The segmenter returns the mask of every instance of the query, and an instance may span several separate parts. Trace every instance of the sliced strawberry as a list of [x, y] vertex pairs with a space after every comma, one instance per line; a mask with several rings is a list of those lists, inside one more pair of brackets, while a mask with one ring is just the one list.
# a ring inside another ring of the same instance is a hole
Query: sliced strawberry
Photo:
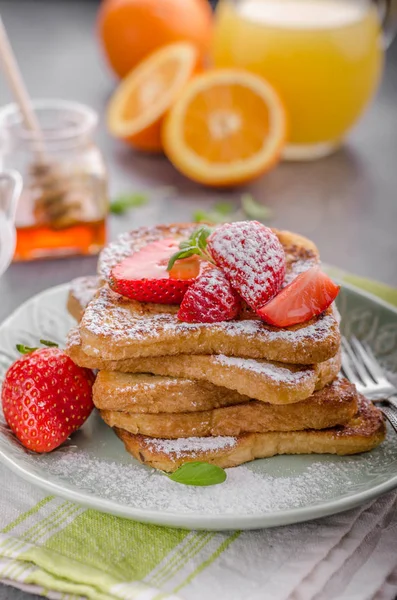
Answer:
[[[109, 284], [112, 289], [122, 295], [141, 302], [150, 302], [162, 304], [179, 304], [182, 300], [186, 291], [194, 281], [199, 271], [194, 270], [190, 264], [190, 270], [186, 269], [182, 277], [178, 277], [183, 267], [176, 265], [172, 275], [167, 271], [168, 260], [179, 248], [178, 242], [173, 239], [163, 239], [149, 244], [131, 256], [126, 258], [112, 269]], [[194, 276], [186, 278], [186, 272]]]
[[194, 284], [189, 288], [185, 295], [178, 313], [178, 317], [181, 321], [190, 322], [210, 323], [231, 320], [237, 316], [240, 306], [240, 299], [221, 270], [215, 267], [207, 270], [200, 276], [196, 280]]
[[169, 276], [173, 279], [188, 280], [197, 278], [200, 272], [200, 258], [196, 255], [187, 258], [176, 260], [172, 267], [169, 271]]
[[284, 279], [286, 264], [284, 250], [277, 237], [272, 230], [256, 221], [244, 221], [224, 225], [218, 228], [208, 237], [207, 248], [216, 263], [223, 271], [229, 280], [232, 286], [247, 303], [255, 310], [261, 307], [279, 292]]
[[62, 351], [55, 347], [38, 349], [25, 348], [29, 353], [15, 361], [6, 373], [2, 388], [2, 403], [5, 419], [16, 436], [25, 447], [36, 452], [49, 452], [62, 443], [85, 422], [94, 407], [92, 399], [92, 388], [94, 377], [92, 371], [78, 366]]
[[335, 299], [338, 294], [340, 287], [333, 282], [326, 274], [321, 271], [319, 266], [315, 266], [299, 275], [274, 298], [261, 309], [257, 311], [258, 315], [269, 324], [279, 327], [286, 327], [307, 321], [326, 310]]

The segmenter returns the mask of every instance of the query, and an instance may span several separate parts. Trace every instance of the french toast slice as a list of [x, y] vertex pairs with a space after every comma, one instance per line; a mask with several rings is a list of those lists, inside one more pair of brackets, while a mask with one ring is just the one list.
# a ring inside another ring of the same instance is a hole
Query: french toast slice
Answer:
[[334, 380], [340, 371], [341, 361], [339, 353], [327, 361], [311, 365], [290, 365], [261, 360], [215, 355], [183, 355], [154, 357], [132, 358], [115, 361], [106, 361], [102, 356], [93, 357], [85, 354], [79, 338], [79, 332], [75, 329], [69, 333], [65, 351], [77, 365], [93, 369], [134, 373], [146, 373], [204, 381], [236, 391], [241, 394], [258, 400], [275, 404], [287, 404], [301, 401], [309, 397], [315, 390], [320, 389]]
[[253, 400], [230, 406], [215, 408], [211, 410], [152, 414], [144, 413], [122, 412], [115, 410], [100, 410], [103, 419], [109, 426], [123, 429], [134, 434], [142, 434], [149, 437], [175, 439], [179, 438], [217, 436], [234, 436], [249, 432], [284, 431], [295, 431], [309, 429], [324, 429], [345, 424], [353, 418], [357, 411], [357, 393], [354, 385], [343, 378], [339, 378], [321, 390], [316, 392], [306, 400], [292, 405], [274, 405]]
[[116, 427], [115, 432], [124, 443], [126, 450], [135, 458], [142, 463], [167, 472], [172, 472], [185, 463], [199, 461], [215, 464], [224, 468], [237, 466], [255, 459], [271, 457], [276, 455], [321, 454], [350, 455], [370, 451], [380, 444], [385, 438], [386, 430], [382, 412], [362, 396], [358, 396], [358, 412], [347, 424], [327, 429], [282, 432], [248, 433], [237, 436], [196, 437], [172, 439], [153, 438], [138, 434], [133, 434]]
[[134, 374], [111, 371], [99, 371], [93, 387], [93, 399], [95, 406], [99, 409], [124, 412], [157, 414], [158, 413], [186, 413], [200, 411], [205, 411], [250, 401], [250, 397], [242, 395], [235, 391], [214, 385], [205, 381], [200, 381], [182, 378], [158, 376], [147, 374]]
[[69, 292], [67, 302], [67, 310], [78, 323], [80, 321], [89, 302], [93, 299], [101, 284], [100, 277], [96, 276], [88, 276], [76, 278], [70, 282]]
[[[310, 364], [324, 361], [335, 355], [340, 345], [339, 324], [334, 311], [331, 307], [321, 315], [306, 323], [282, 329], [267, 325], [253, 314], [252, 310], [244, 310], [237, 320], [218, 323], [185, 323], [178, 320], [177, 315], [178, 307], [137, 302], [116, 294], [105, 285], [88, 305], [81, 320], [80, 329], [84, 353], [94, 357], [99, 356], [107, 360], [117, 360], [135, 357], [187, 354], [224, 354], [230, 356], [243, 356], [296, 364]], [[103, 250], [100, 256], [98, 266], [99, 276], [104, 283], [108, 278], [112, 267], [125, 257], [138, 250], [148, 243], [166, 237], [185, 238], [198, 226], [193, 224], [177, 224], [150, 228], [141, 228], [123, 236]], [[285, 284], [301, 273], [320, 261], [317, 249], [311, 241], [290, 232], [275, 230], [285, 250], [287, 266]]]

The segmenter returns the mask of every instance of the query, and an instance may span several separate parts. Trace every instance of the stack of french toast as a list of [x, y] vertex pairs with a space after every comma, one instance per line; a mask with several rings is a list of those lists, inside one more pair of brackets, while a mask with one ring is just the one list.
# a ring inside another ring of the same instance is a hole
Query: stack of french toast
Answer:
[[77, 279], [71, 285], [67, 308], [79, 323], [69, 334], [66, 351], [78, 365], [98, 370], [92, 398], [102, 418], [124, 443], [126, 450], [143, 463], [170, 473], [186, 462], [204, 461], [223, 467], [233, 467], [254, 459], [283, 454], [329, 453], [343, 455], [371, 450], [385, 438], [385, 428], [381, 412], [358, 393], [353, 385], [340, 375], [341, 364], [339, 318], [333, 301], [339, 289], [320, 271], [318, 250], [310, 240], [289, 232], [272, 230], [254, 222], [241, 222], [198, 231], [196, 224], [180, 224], [139, 229], [123, 235], [104, 249], [99, 258], [97, 277]]

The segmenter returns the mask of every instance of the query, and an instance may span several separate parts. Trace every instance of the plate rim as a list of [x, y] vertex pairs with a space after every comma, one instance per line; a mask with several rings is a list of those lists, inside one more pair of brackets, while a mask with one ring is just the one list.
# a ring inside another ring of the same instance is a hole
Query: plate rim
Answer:
[[[47, 481], [44, 477], [29, 471], [18, 461], [8, 455], [4, 450], [0, 448], [0, 461], [20, 477], [44, 490], [86, 507], [114, 515], [156, 525], [190, 529], [195, 529], [219, 531], [240, 529], [244, 530], [268, 528], [313, 520], [339, 513], [354, 508], [372, 500], [392, 490], [397, 487], [397, 475], [367, 490], [354, 493], [350, 496], [318, 503], [316, 505], [285, 509], [279, 511], [246, 515], [238, 514], [209, 515], [204, 513], [189, 513], [163, 512], [132, 507], [115, 501], [101, 498], [91, 493], [64, 486], [61, 481]], [[33, 301], [51, 293], [66, 293], [70, 287], [70, 283], [64, 283], [44, 290], [26, 300], [9, 315], [0, 325], [0, 330], [4, 327]], [[348, 289], [389, 310], [397, 316], [397, 308], [374, 295], [351, 284], [339, 279], [341, 286]]]

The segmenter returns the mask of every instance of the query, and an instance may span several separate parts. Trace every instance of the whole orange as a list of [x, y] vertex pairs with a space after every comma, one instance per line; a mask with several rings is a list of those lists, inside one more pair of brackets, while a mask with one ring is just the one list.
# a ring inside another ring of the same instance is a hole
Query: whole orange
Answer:
[[161, 46], [179, 41], [188, 41], [196, 45], [203, 59], [208, 51], [211, 39], [212, 29], [212, 11], [207, 0], [103, 0], [98, 13], [98, 33], [107, 59], [114, 72], [122, 78], [143, 59], [149, 54]]

